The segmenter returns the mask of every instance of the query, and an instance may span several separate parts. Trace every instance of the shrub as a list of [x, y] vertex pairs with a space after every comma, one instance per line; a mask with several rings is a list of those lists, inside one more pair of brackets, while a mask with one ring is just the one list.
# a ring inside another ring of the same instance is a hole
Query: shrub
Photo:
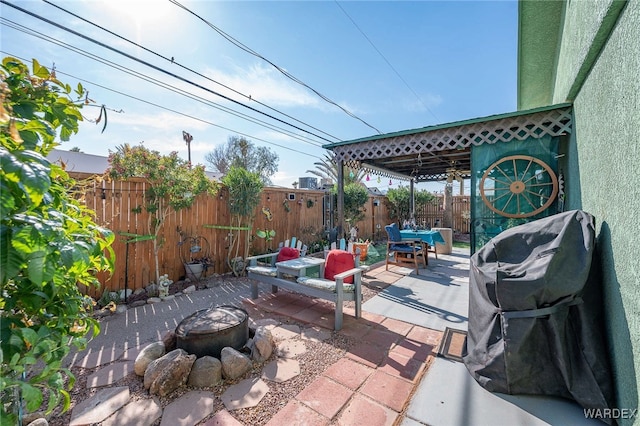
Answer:
[[[98, 323], [91, 317], [92, 303], [80, 291], [79, 286], [99, 286], [96, 272], [113, 270], [113, 253], [110, 246], [114, 238], [112, 233], [93, 222], [93, 213], [67, 192], [75, 183], [60, 165], [50, 163], [45, 156], [58, 144], [55, 140], [58, 133], [63, 141], [78, 131], [82, 103], [71, 100], [72, 87], [61, 83], [34, 59], [32, 76], [27, 66], [15, 58], [3, 58], [0, 70], [1, 85], [0, 130], [0, 296], [0, 395], [22, 394], [28, 411], [35, 411], [42, 405], [44, 393], [48, 394], [47, 410], [51, 411], [62, 402], [63, 411], [69, 408], [70, 400], [65, 383], [71, 388], [74, 382], [73, 374], [61, 363], [72, 347], [85, 348], [87, 333], [99, 333]], [[0, 419], [17, 425], [16, 414], [7, 412], [4, 402], [0, 407]], [[79, 84], [75, 92], [80, 100], [85, 93]]]

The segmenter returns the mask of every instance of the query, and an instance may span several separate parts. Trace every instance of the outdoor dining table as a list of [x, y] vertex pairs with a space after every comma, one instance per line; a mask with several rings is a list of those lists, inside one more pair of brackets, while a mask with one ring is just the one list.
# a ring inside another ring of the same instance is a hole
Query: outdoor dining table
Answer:
[[401, 238], [404, 240], [420, 240], [428, 244], [434, 248], [436, 243], [445, 244], [445, 241], [439, 231], [435, 230], [400, 230]]
[[280, 262], [276, 262], [277, 277], [282, 279], [285, 274], [297, 277], [306, 276], [308, 269], [319, 266], [319, 277], [324, 277], [324, 266], [325, 260], [321, 258], [307, 257], [298, 258]]

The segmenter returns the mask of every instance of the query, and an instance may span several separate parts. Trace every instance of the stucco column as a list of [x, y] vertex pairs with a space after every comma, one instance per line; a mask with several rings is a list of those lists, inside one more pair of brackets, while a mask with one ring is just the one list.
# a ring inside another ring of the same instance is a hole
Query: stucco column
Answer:
[[444, 209], [443, 216], [443, 222], [442, 226], [445, 228], [452, 228], [453, 222], [453, 208], [452, 185], [446, 183], [444, 192], [443, 209]]

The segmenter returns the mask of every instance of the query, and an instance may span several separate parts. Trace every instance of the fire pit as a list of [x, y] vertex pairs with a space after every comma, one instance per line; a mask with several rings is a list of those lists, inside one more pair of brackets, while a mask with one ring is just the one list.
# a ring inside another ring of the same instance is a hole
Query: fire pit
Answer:
[[224, 347], [232, 347], [237, 350], [241, 350], [245, 345], [249, 337], [248, 314], [244, 309], [228, 305], [224, 305], [197, 311], [193, 314], [183, 319], [178, 325], [175, 332], [176, 336], [176, 346], [191, 354], [201, 357], [207, 355], [219, 358]]

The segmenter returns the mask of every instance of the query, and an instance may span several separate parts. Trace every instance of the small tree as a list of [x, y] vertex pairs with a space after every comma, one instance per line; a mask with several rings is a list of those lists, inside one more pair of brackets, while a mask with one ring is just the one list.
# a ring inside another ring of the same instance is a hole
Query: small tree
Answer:
[[[232, 218], [232, 228], [236, 233], [230, 244], [227, 260], [228, 265], [236, 276], [241, 274], [244, 271], [238, 269], [236, 264], [231, 261], [237, 258], [240, 252], [240, 234], [242, 228], [252, 229], [255, 211], [260, 200], [259, 196], [263, 188], [262, 182], [258, 173], [253, 173], [243, 168], [233, 166], [223, 178], [222, 182], [227, 188], [229, 192], [229, 207]], [[245, 259], [249, 254], [249, 237], [247, 233], [243, 255]]]
[[191, 168], [189, 163], [178, 156], [177, 152], [173, 152], [166, 156], [161, 155], [158, 151], [152, 151], [141, 145], [133, 146], [126, 144], [118, 147], [116, 152], [110, 153], [109, 158], [110, 167], [106, 173], [110, 178], [119, 179], [126, 179], [134, 177], [144, 178], [149, 184], [146, 194], [147, 203], [145, 207], [149, 214], [147, 225], [149, 235], [153, 235], [153, 246], [155, 258], [156, 283], [160, 277], [158, 254], [162, 244], [159, 235], [168, 216], [182, 209], [190, 207], [193, 203], [197, 195], [207, 192], [215, 195], [220, 185], [208, 178], [201, 164]]
[[[363, 219], [364, 215], [362, 208], [367, 202], [369, 197], [367, 189], [361, 183], [347, 183], [344, 187], [344, 219], [350, 226], [354, 226], [359, 221]], [[334, 186], [331, 191], [332, 197], [337, 198], [337, 188]], [[337, 209], [337, 202], [333, 204]], [[343, 231], [348, 232], [348, 228]]]
[[345, 221], [346, 221], [353, 225], [364, 218], [364, 213], [362, 209], [368, 200], [369, 196], [366, 187], [358, 183], [350, 183], [344, 186], [344, 209]]
[[[65, 384], [71, 389], [75, 379], [72, 373], [61, 365], [72, 346], [82, 350], [86, 344], [85, 336], [91, 331], [95, 336], [99, 331], [98, 323], [91, 317], [92, 302], [80, 292], [79, 287], [100, 286], [95, 273], [112, 270], [114, 256], [110, 246], [114, 239], [111, 232], [93, 222], [94, 214], [68, 192], [75, 184], [61, 166], [51, 163], [44, 157], [59, 144], [55, 140], [58, 133], [63, 141], [78, 131], [78, 122], [82, 120], [80, 109], [83, 103], [71, 100], [72, 87], [62, 83], [34, 60], [32, 77], [27, 66], [15, 58], [3, 58], [0, 70], [0, 254], [0, 419], [3, 424], [18, 424], [18, 418], [5, 404], [12, 394], [21, 394], [28, 411], [36, 411], [43, 404], [43, 389], [48, 391], [47, 411], [51, 411], [62, 402], [62, 411], [69, 409], [70, 399]], [[79, 84], [75, 92], [80, 100], [85, 93]]]
[[[404, 220], [410, 219], [410, 192], [408, 187], [400, 186], [397, 188], [392, 188], [387, 191], [387, 199], [389, 206], [389, 217], [393, 220], [397, 220], [400, 226], [401, 226]], [[433, 200], [435, 196], [426, 190], [420, 190], [414, 192], [416, 207], [424, 205]]]

